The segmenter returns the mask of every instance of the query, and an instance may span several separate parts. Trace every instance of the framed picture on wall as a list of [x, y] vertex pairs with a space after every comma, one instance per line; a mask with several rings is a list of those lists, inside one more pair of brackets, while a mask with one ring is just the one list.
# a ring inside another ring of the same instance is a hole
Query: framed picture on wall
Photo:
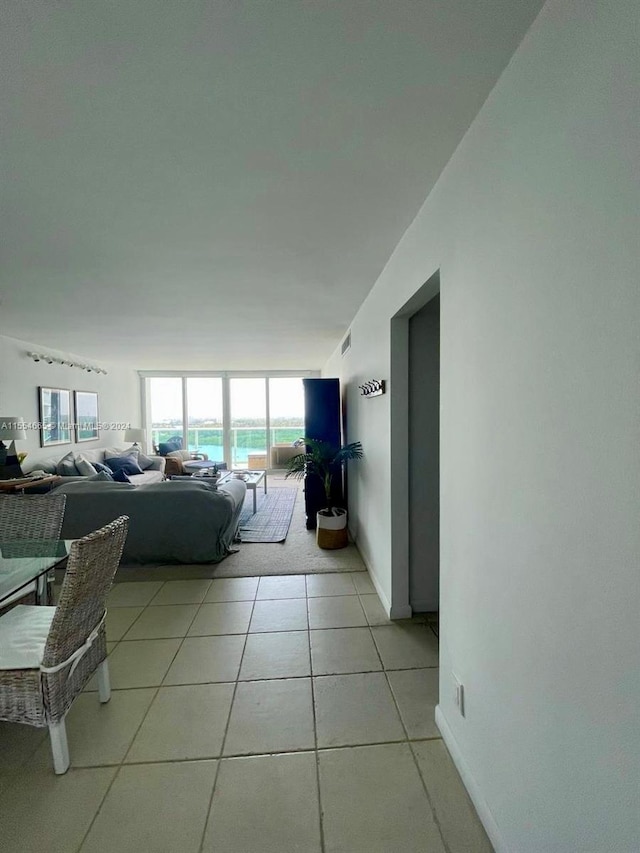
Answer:
[[70, 443], [72, 439], [71, 428], [71, 392], [67, 389], [54, 388], [39, 386], [39, 395], [40, 442], [42, 447]]
[[91, 441], [99, 438], [98, 419], [98, 394], [94, 392], [76, 391], [74, 393], [75, 421], [76, 442]]

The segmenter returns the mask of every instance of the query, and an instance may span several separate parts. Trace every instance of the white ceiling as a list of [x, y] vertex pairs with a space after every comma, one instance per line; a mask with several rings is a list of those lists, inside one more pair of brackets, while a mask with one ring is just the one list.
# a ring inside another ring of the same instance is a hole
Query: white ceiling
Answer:
[[90, 357], [148, 369], [303, 369], [323, 366], [543, 3], [539, 0], [130, 0], [9, 0], [0, 14], [0, 122], [3, 150], [1, 209], [0, 333]]

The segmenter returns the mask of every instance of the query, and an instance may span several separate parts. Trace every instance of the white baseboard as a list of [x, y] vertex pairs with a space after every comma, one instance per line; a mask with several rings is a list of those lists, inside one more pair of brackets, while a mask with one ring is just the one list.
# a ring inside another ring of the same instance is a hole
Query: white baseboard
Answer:
[[357, 540], [354, 539], [354, 543], [358, 551], [363, 562], [367, 568], [370, 578], [375, 588], [382, 605], [387, 615], [391, 619], [397, 619], [410, 618], [412, 615], [412, 610], [410, 606], [392, 608], [391, 604], [380, 585], [367, 560], [360, 550], [358, 546]]
[[358, 546], [358, 540], [354, 538], [353, 543], [356, 547], [360, 556], [360, 558], [367, 568], [371, 582], [375, 588], [381, 603], [384, 608], [389, 619], [401, 619], [401, 616], [391, 616], [391, 603], [383, 591], [366, 558]]
[[469, 768], [461, 753], [456, 740], [438, 704], [435, 711], [435, 721], [467, 791], [496, 853], [510, 853], [496, 822]]
[[405, 606], [392, 608], [391, 609], [389, 616], [392, 619], [407, 619], [412, 617], [413, 613], [412, 609], [410, 605], [403, 605]]

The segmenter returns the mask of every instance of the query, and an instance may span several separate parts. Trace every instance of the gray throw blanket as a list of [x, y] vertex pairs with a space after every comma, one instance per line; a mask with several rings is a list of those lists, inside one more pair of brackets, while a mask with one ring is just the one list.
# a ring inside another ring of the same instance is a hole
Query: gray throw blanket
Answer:
[[123, 554], [123, 561], [146, 563], [215, 563], [223, 559], [235, 538], [240, 514], [246, 492], [246, 483], [236, 479], [217, 489], [204, 481], [195, 480], [169, 481], [140, 486], [111, 482], [77, 482], [61, 485], [50, 493], [66, 494], [67, 498], [61, 537], [66, 539], [79, 538], [101, 527], [121, 515], [130, 517], [129, 530]]

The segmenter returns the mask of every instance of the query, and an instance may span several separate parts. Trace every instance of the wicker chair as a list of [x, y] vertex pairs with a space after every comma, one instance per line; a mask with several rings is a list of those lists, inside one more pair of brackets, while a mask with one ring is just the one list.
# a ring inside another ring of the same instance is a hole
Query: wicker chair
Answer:
[[[67, 495], [11, 495], [0, 496], [0, 542], [14, 542], [18, 540], [59, 540], [62, 525]], [[25, 603], [36, 602], [37, 583], [35, 582], [21, 590], [3, 603], [2, 611], [16, 600]]]
[[0, 619], [0, 720], [16, 722], [49, 729], [55, 774], [64, 774], [70, 765], [65, 725], [65, 715], [93, 672], [97, 670], [99, 699], [102, 704], [110, 699], [109, 675], [106, 657], [105, 600], [120, 560], [128, 528], [128, 517], [122, 516], [101, 529], [73, 542], [57, 607], [19, 605]]
[[66, 495], [26, 495], [9, 496], [0, 496], [0, 541], [31, 540], [48, 539], [57, 540], [60, 534], [66, 501]]
[[188, 473], [183, 466], [185, 462], [200, 460], [208, 460], [209, 456], [205, 453], [185, 451], [186, 450], [176, 450], [168, 453], [165, 457], [165, 476], [184, 475]]

